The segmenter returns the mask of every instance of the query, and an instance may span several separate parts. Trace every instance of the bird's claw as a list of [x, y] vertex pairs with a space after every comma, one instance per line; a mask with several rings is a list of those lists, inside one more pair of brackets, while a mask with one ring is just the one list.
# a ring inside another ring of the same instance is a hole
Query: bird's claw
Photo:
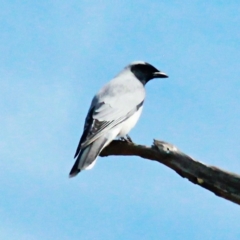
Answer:
[[121, 137], [120, 140], [123, 141], [130, 143], [134, 143], [133, 142], [130, 136], [128, 135], [124, 136], [126, 137]]

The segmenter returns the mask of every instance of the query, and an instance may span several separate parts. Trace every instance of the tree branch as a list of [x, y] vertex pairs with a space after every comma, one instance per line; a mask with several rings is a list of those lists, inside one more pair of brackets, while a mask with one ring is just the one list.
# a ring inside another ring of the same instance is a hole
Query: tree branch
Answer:
[[240, 175], [239, 175], [225, 171], [213, 166], [209, 166], [195, 160], [189, 156], [183, 153], [174, 146], [168, 143], [156, 140], [154, 140], [153, 146], [149, 147], [145, 146], [118, 140], [115, 140], [101, 152], [100, 156], [104, 157], [111, 155], [138, 156], [146, 159], [156, 161], [163, 164], [172, 169], [176, 171], [181, 177], [186, 178], [193, 183], [198, 185], [212, 192], [218, 196], [224, 198], [237, 204], [240, 204]]

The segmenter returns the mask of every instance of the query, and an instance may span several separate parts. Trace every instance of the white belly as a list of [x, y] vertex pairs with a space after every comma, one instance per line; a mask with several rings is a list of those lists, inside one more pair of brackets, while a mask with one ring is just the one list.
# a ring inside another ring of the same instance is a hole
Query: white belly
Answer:
[[141, 106], [136, 113], [135, 113], [129, 118], [124, 122], [121, 124], [121, 128], [119, 133], [118, 135], [119, 137], [123, 137], [127, 135], [130, 131], [136, 124], [142, 112], [142, 110], [143, 106]]

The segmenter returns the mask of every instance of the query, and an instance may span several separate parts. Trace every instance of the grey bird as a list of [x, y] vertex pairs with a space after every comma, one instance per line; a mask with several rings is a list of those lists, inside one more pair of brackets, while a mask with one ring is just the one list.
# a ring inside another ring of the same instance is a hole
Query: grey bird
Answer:
[[160, 71], [150, 64], [142, 61], [138, 61], [132, 63], [127, 66], [114, 78], [103, 87], [94, 97], [85, 120], [84, 130], [79, 142], [75, 155], [76, 160], [70, 172], [69, 176], [72, 177], [76, 176], [81, 170], [87, 169], [91, 169], [94, 165], [99, 154], [111, 141], [118, 137], [126, 137], [130, 140], [129, 136], [127, 135], [137, 122], [141, 114], [143, 105], [145, 98], [145, 86], [148, 81], [155, 78], [164, 78], [168, 77], [166, 74]]

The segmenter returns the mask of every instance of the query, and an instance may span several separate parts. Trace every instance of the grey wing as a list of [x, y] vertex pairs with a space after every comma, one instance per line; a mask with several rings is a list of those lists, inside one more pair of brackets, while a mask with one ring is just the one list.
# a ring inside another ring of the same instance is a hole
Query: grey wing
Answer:
[[106, 132], [119, 124], [127, 119], [135, 113], [143, 104], [145, 96], [145, 91], [144, 87], [139, 83], [141, 82], [136, 82], [136, 86], [132, 85], [130, 89], [125, 87], [129, 84], [122, 84], [122, 82], [117, 79], [113, 79], [113, 80], [100, 90], [100, 91], [94, 98], [91, 105], [85, 121], [84, 130], [75, 154], [75, 158], [79, 154], [80, 150], [90, 144]]
[[80, 140], [74, 157], [77, 157], [81, 149], [87, 146], [104, 134], [106, 132], [116, 126], [130, 117], [143, 105], [144, 99], [143, 101], [136, 105], [131, 109], [125, 108], [127, 109], [112, 108], [109, 104], [101, 102], [95, 106], [91, 106], [85, 121], [84, 130]]

